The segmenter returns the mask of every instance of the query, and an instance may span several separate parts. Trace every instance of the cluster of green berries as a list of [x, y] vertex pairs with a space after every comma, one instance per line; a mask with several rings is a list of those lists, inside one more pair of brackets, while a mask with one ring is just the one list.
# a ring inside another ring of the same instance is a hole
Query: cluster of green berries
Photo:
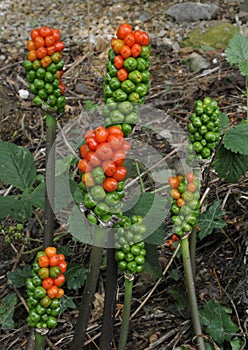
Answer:
[[219, 108], [216, 101], [214, 101], [209, 97], [205, 97], [203, 101], [199, 100], [195, 101], [195, 108], [194, 113], [191, 114], [190, 118], [190, 122], [188, 123], [189, 139], [191, 143], [188, 147], [187, 162], [190, 165], [192, 165], [196, 157], [197, 160], [202, 159], [210, 159], [213, 151], [219, 143], [220, 135], [220, 121], [219, 117], [220, 113]]
[[[6, 226], [4, 227], [5, 237], [5, 242], [6, 244], [10, 244], [12, 240], [13, 239], [18, 240], [23, 238], [23, 224], [19, 223], [17, 225], [13, 226]], [[2, 227], [4, 226], [0, 225], [0, 231], [4, 228]]]
[[67, 266], [64, 255], [56, 253], [56, 247], [48, 247], [43, 251], [39, 251], [36, 256], [32, 269], [32, 277], [26, 279], [26, 287], [28, 298], [27, 302], [29, 309], [29, 314], [27, 318], [28, 324], [32, 327], [40, 328], [44, 329], [49, 328], [55, 328], [58, 322], [57, 318], [61, 312], [60, 299], [64, 294], [64, 290], [60, 287], [65, 283], [65, 278], [64, 274], [66, 270]]
[[30, 92], [34, 95], [33, 101], [35, 105], [39, 106], [45, 110], [51, 110], [60, 113], [64, 111], [66, 100], [63, 95], [65, 91], [65, 86], [62, 81], [64, 62], [62, 59], [62, 51], [64, 47], [64, 43], [60, 39], [60, 33], [58, 29], [52, 29], [46, 26], [31, 30], [31, 39], [27, 41], [27, 46], [28, 52], [27, 57], [23, 64], [26, 71], [26, 78], [30, 84], [29, 87]]
[[143, 240], [146, 231], [146, 227], [143, 223], [143, 218], [140, 216], [136, 216], [134, 215], [130, 218], [126, 216], [121, 216], [119, 221], [114, 226], [116, 230], [114, 235], [115, 243], [115, 257], [118, 262], [119, 269], [126, 273], [133, 274], [142, 272], [144, 267], [146, 253], [145, 244]]
[[168, 181], [170, 188], [170, 195], [172, 198], [172, 202], [170, 210], [171, 214], [171, 220], [174, 227], [174, 234], [180, 237], [190, 232], [194, 228], [198, 228], [198, 217], [200, 213], [200, 203], [199, 184], [195, 177], [194, 172], [188, 172], [185, 177], [181, 175], [175, 176], [170, 177]]
[[107, 72], [104, 79], [104, 93], [105, 105], [102, 110], [102, 113], [105, 118], [105, 125], [121, 124], [125, 136], [131, 133], [134, 125], [138, 122], [139, 118], [138, 105], [143, 103], [146, 95], [150, 88], [149, 82], [150, 80], [150, 73], [148, 69], [150, 65], [150, 38], [146, 32], [138, 30], [133, 31], [132, 25], [127, 24], [121, 24], [116, 33], [116, 37], [111, 40], [111, 48], [108, 53], [108, 60], [106, 64]]

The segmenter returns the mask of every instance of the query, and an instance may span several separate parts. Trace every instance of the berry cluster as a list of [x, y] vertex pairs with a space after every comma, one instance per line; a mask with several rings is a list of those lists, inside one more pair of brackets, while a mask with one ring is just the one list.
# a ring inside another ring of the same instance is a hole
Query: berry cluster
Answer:
[[5, 226], [3, 227], [0, 223], [0, 232], [1, 232], [3, 228], [5, 234], [5, 238], [4, 240], [6, 244], [10, 244], [14, 238], [15, 239], [18, 240], [24, 238], [23, 235], [23, 228], [24, 230], [23, 224], [19, 223], [14, 226]]
[[174, 226], [174, 232], [179, 238], [185, 234], [190, 232], [193, 228], [197, 227], [198, 220], [197, 219], [200, 212], [199, 189], [199, 184], [195, 178], [194, 174], [192, 172], [188, 172], [184, 178], [182, 175], [170, 177], [168, 181], [170, 186], [170, 196], [173, 198], [170, 210], [172, 215], [171, 219]]
[[62, 51], [64, 47], [64, 43], [60, 39], [60, 33], [58, 29], [52, 29], [46, 26], [31, 30], [31, 39], [27, 41], [27, 47], [28, 51], [27, 58], [24, 62], [24, 67], [27, 73], [26, 78], [30, 84], [29, 89], [32, 94], [35, 95], [33, 102], [38, 106], [40, 106], [45, 109], [51, 109], [57, 112], [63, 112], [66, 101], [65, 97], [63, 95], [65, 91], [65, 86], [62, 81], [64, 62], [62, 59]]
[[26, 281], [26, 285], [28, 298], [27, 302], [29, 309], [29, 314], [27, 318], [27, 322], [31, 327], [44, 328], [55, 328], [57, 324], [57, 318], [61, 312], [60, 299], [64, 294], [64, 290], [60, 287], [64, 284], [65, 280], [64, 272], [66, 271], [67, 265], [63, 254], [57, 254], [55, 247], [48, 247], [43, 251], [39, 251], [36, 256], [32, 270], [32, 278], [28, 278]]
[[124, 138], [123, 132], [119, 126], [111, 126], [107, 128], [100, 126], [94, 130], [89, 130], [85, 136], [85, 142], [80, 148], [80, 154], [82, 158], [78, 163], [78, 168], [82, 174], [82, 182], [81, 187], [84, 191], [84, 207], [92, 211], [87, 216], [93, 223], [97, 223], [97, 216], [103, 220], [109, 220], [111, 214], [120, 212], [120, 202], [124, 195], [123, 186], [124, 188], [124, 182], [127, 172], [126, 168], [123, 164], [126, 157], [126, 151], [130, 149], [130, 144]]
[[168, 244], [169, 248], [173, 251], [175, 249], [174, 242], [178, 242], [179, 240], [178, 236], [174, 234], [173, 234], [171, 238], [168, 242]]
[[120, 217], [120, 221], [115, 225], [116, 231], [115, 236], [115, 258], [118, 262], [119, 269], [124, 272], [131, 274], [138, 273], [142, 272], [144, 267], [146, 253], [145, 244], [143, 240], [143, 236], [146, 231], [146, 227], [143, 223], [142, 217], [133, 215], [130, 220], [130, 218], [126, 216]]
[[220, 136], [220, 128], [219, 109], [217, 103], [209, 97], [205, 97], [203, 101], [199, 100], [195, 101], [195, 111], [191, 114], [190, 119], [188, 126], [189, 135], [189, 139], [191, 143], [188, 147], [187, 161], [189, 165], [192, 165], [195, 158], [195, 153], [197, 159], [210, 159], [212, 153], [214, 149], [218, 144]]
[[137, 104], [142, 104], [146, 95], [150, 88], [149, 84], [150, 76], [148, 69], [150, 65], [149, 54], [150, 56], [150, 38], [146, 32], [138, 30], [133, 31], [132, 25], [126, 24], [121, 24], [116, 33], [116, 37], [111, 40], [111, 48], [108, 53], [108, 60], [106, 64], [107, 72], [104, 81], [104, 93], [105, 105], [102, 112], [105, 118], [105, 124], [108, 125], [122, 123], [123, 131], [126, 137], [132, 130], [132, 124], [137, 124], [139, 117]]

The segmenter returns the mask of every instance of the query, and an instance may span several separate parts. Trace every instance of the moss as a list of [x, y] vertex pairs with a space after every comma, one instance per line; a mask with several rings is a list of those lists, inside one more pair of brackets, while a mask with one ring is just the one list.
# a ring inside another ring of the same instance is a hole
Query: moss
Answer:
[[201, 48], [225, 49], [227, 46], [231, 38], [238, 32], [238, 28], [232, 24], [226, 23], [215, 25], [204, 32], [198, 29], [191, 31], [189, 35], [188, 39], [184, 40], [181, 44], [182, 47], [186, 47], [190, 46], [194, 48], [198, 48], [203, 47]]

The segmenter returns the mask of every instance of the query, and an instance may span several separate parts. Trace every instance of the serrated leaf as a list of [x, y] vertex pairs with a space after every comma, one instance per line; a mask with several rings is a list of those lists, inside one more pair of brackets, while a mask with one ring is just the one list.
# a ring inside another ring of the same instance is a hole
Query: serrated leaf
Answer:
[[225, 49], [226, 57], [227, 61], [232, 64], [238, 64], [243, 61], [246, 61], [248, 58], [248, 39], [244, 36], [239, 33], [237, 33], [230, 41], [228, 46], [226, 50]]
[[23, 269], [21, 269], [19, 268], [12, 272], [8, 272], [7, 275], [8, 279], [12, 282], [12, 284], [18, 288], [25, 286], [27, 277], [28, 278], [31, 277], [31, 269], [30, 265], [25, 265]]
[[17, 188], [21, 190], [26, 191], [30, 189], [36, 179], [36, 170], [33, 157], [30, 151], [26, 148], [18, 146], [12, 143], [6, 142], [0, 142], [0, 152], [1, 156], [0, 169], [0, 180], [7, 184], [12, 185]]
[[248, 156], [248, 124], [239, 124], [238, 126], [231, 128], [227, 130], [223, 138], [223, 143], [226, 149], [230, 150], [235, 153], [240, 153], [240, 154]]
[[32, 208], [31, 203], [24, 198], [19, 198], [16, 196], [6, 196], [4, 197], [0, 197], [0, 219], [2, 219], [9, 216], [16, 219], [18, 221], [22, 222], [31, 216]]
[[199, 310], [200, 319], [202, 324], [206, 326], [206, 333], [210, 335], [219, 346], [223, 345], [225, 341], [230, 341], [233, 336], [239, 329], [231, 320], [230, 316], [225, 311], [223, 307], [217, 300], [211, 299], [205, 304], [203, 308]]
[[12, 294], [8, 294], [2, 301], [0, 307], [0, 324], [2, 329], [13, 329], [15, 328], [15, 324], [13, 319], [14, 309], [15, 311], [15, 306], [17, 303], [17, 297], [15, 293], [10, 293]]
[[66, 272], [65, 273], [68, 289], [71, 290], [71, 289], [76, 290], [83, 286], [85, 282], [87, 276], [87, 272], [85, 268], [81, 265], [77, 264], [70, 264], [68, 267]]
[[220, 208], [221, 204], [221, 200], [217, 200], [213, 205], [209, 207], [207, 211], [201, 214], [198, 219], [199, 225], [200, 227], [199, 238], [202, 239], [208, 235], [212, 233], [215, 228], [222, 228], [226, 226], [227, 225], [225, 221], [223, 219], [223, 215], [226, 213]]
[[215, 159], [213, 163], [214, 168], [218, 174], [220, 178], [233, 183], [237, 182], [240, 178], [242, 176], [248, 171], [248, 156], [243, 155], [238, 153], [235, 153], [225, 148], [224, 145], [220, 145], [222, 146], [217, 150]]
[[241, 62], [238, 64], [241, 75], [246, 76], [248, 75], [248, 62]]

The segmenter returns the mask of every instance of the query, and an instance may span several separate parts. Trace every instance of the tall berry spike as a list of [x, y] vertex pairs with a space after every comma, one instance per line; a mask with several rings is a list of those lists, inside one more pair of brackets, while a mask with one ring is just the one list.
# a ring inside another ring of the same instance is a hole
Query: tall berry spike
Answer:
[[150, 65], [149, 54], [150, 56], [150, 40], [149, 36], [146, 32], [139, 30], [134, 31], [130, 24], [124, 23], [119, 26], [116, 33], [116, 37], [111, 40], [111, 48], [108, 52], [108, 60], [106, 64], [107, 72], [104, 79], [104, 95], [105, 105], [102, 111], [106, 125], [120, 124], [125, 136], [129, 135], [132, 131], [134, 126], [139, 120], [139, 105], [143, 104], [146, 96], [150, 88], [149, 82], [150, 78], [150, 74], [148, 70]]

